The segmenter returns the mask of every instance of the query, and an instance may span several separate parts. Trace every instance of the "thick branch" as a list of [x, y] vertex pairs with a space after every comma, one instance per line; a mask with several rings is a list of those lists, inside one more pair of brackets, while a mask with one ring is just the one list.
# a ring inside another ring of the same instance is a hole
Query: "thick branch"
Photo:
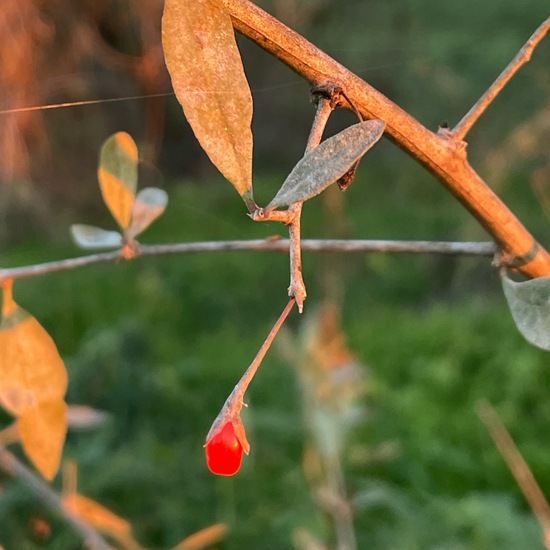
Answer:
[[517, 265], [518, 270], [532, 277], [550, 275], [550, 254], [537, 244], [530, 233], [469, 165], [467, 159], [465, 143], [454, 139], [450, 135], [438, 135], [430, 131], [378, 91], [299, 35], [265, 12], [248, 0], [223, 0], [237, 30], [283, 62], [311, 83], [317, 85], [330, 81], [342, 87], [346, 95], [365, 117], [383, 119], [386, 123], [386, 133], [390, 138], [440, 179], [449, 190], [477, 219], [494, 238], [514, 265], [514, 258], [524, 259], [524, 265]]
[[[318, 252], [327, 252], [365, 253], [372, 252], [397, 253], [411, 253], [418, 254], [427, 253], [453, 255], [493, 256], [497, 251], [493, 242], [453, 242], [419, 241], [369, 240], [343, 240], [333, 239], [319, 240], [307, 239], [301, 241], [301, 251]], [[274, 238], [254, 240], [213, 241], [156, 245], [141, 245], [137, 257], [171, 254], [181, 254], [205, 252], [250, 251], [279, 251], [288, 253], [290, 244], [288, 239]], [[117, 262], [123, 259], [121, 251], [114, 251], [19, 267], [0, 269], [0, 284], [7, 279], [29, 278], [101, 263]]]

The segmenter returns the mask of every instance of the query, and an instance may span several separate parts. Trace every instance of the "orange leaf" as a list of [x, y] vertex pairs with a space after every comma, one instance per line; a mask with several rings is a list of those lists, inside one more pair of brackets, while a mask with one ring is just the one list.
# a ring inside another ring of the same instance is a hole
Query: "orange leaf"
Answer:
[[214, 164], [233, 185], [251, 209], [255, 207], [252, 195], [252, 98], [235, 39], [231, 19], [220, 0], [166, 0], [162, 23], [162, 38], [166, 64], [171, 76], [174, 91], [199, 142]]
[[20, 415], [46, 401], [54, 401], [63, 399], [67, 386], [67, 375], [64, 364], [52, 339], [38, 321], [15, 303], [11, 297], [11, 293], [4, 289], [3, 315], [0, 325], [0, 404], [13, 415]]
[[118, 132], [106, 140], [102, 146], [98, 171], [98, 177], [103, 200], [119, 225], [124, 231], [128, 226], [130, 221], [132, 209], [134, 204], [138, 173], [138, 152], [136, 144], [129, 134], [122, 132]]
[[223, 523], [218, 523], [212, 525], [197, 532], [184, 539], [175, 547], [171, 550], [199, 550], [213, 545], [219, 542], [225, 538], [228, 532], [228, 525]]
[[21, 441], [27, 455], [39, 471], [46, 479], [51, 480], [57, 471], [59, 466], [67, 429], [67, 406], [63, 400], [56, 400], [41, 403], [36, 407], [27, 410], [19, 416], [18, 423]]
[[82, 496], [75, 493], [63, 498], [63, 505], [66, 509], [75, 514], [92, 525], [96, 528], [115, 537], [128, 537], [131, 533], [131, 526], [128, 522], [93, 500]]

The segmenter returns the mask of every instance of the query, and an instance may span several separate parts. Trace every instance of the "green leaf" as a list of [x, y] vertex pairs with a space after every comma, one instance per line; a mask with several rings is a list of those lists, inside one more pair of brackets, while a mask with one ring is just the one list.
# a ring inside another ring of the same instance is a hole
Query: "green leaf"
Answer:
[[107, 139], [101, 148], [98, 175], [101, 191], [104, 201], [122, 230], [126, 230], [129, 224], [136, 193], [138, 173], [138, 153], [136, 144], [129, 134], [122, 132], [118, 132]]
[[122, 245], [122, 236], [119, 232], [113, 231], [108, 231], [95, 226], [82, 224], [73, 224], [70, 228], [72, 238], [76, 245], [84, 249], [109, 248], [120, 248]]
[[174, 91], [199, 142], [214, 164], [239, 192], [251, 210], [255, 207], [252, 195], [252, 98], [235, 39], [231, 19], [220, 0], [166, 0], [162, 22], [162, 39], [166, 64], [172, 80]]
[[540, 348], [550, 351], [550, 277], [542, 277], [522, 282], [515, 282], [508, 277], [504, 270], [501, 270], [501, 277], [504, 293], [517, 328], [527, 341]]
[[160, 188], [151, 187], [141, 190], [137, 195], [132, 212], [130, 225], [126, 233], [127, 237], [131, 240], [146, 229], [157, 218], [164, 212], [168, 202], [168, 196], [166, 192]]
[[292, 203], [307, 200], [319, 194], [349, 171], [353, 164], [363, 156], [382, 136], [385, 126], [385, 122], [381, 120], [370, 120], [353, 125], [334, 136], [324, 141], [317, 147], [305, 155], [296, 165], [274, 198], [265, 209], [271, 209], [292, 204]]

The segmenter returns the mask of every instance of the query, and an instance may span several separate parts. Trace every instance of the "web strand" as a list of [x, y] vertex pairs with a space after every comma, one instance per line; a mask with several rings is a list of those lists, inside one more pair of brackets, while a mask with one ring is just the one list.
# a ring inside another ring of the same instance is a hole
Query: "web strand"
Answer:
[[174, 92], [165, 92], [163, 93], [151, 94], [117, 98], [100, 99], [79, 101], [75, 102], [69, 102], [17, 108], [2, 110], [0, 110], [0, 115], [35, 111], [55, 109], [79, 106], [84, 106], [96, 104], [118, 102], [151, 98], [166, 97], [174, 95]]

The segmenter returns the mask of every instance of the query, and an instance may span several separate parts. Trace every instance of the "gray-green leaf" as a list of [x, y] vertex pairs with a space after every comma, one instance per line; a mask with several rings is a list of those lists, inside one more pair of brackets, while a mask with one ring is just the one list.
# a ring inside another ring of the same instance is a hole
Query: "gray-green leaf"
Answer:
[[319, 194], [349, 171], [353, 164], [363, 156], [382, 136], [385, 126], [385, 121], [376, 119], [359, 123], [347, 128], [336, 135], [324, 141], [317, 147], [305, 155], [296, 165], [274, 198], [266, 208], [271, 209], [310, 199]]
[[540, 348], [550, 351], [550, 277], [542, 277], [522, 282], [516, 282], [510, 279], [502, 269], [501, 276], [504, 293], [517, 328], [527, 341]]
[[117, 248], [122, 246], [122, 235], [115, 231], [108, 231], [101, 228], [89, 225], [80, 224], [76, 224], [70, 226], [71, 235], [76, 245], [84, 249], [105, 248]]

